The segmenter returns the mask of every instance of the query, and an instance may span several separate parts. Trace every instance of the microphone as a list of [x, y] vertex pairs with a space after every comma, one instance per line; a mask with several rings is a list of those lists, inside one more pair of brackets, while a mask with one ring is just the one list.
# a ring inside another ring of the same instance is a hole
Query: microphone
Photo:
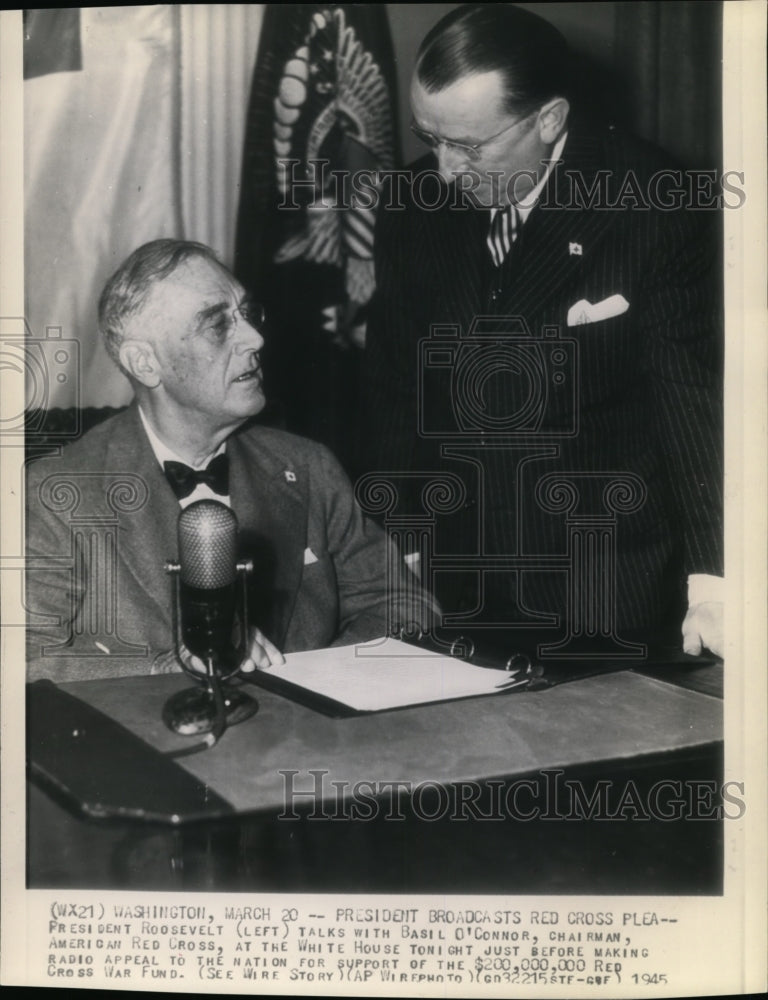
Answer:
[[[247, 652], [249, 637], [247, 610], [246, 577], [253, 567], [250, 562], [237, 562], [238, 524], [233, 510], [218, 501], [202, 500], [188, 505], [180, 514], [177, 526], [179, 562], [167, 562], [165, 567], [174, 580], [172, 599], [173, 629], [177, 659], [183, 670], [203, 686], [180, 691], [170, 697], [163, 708], [163, 720], [170, 729], [183, 735], [210, 734], [205, 744], [173, 754], [179, 756], [213, 745], [229, 725], [235, 724], [255, 714], [259, 704], [245, 693], [224, 683], [236, 673]], [[181, 654], [181, 645], [205, 664], [206, 674], [195, 671], [186, 664]], [[236, 622], [240, 631], [240, 641], [237, 645], [233, 639]]]
[[210, 660], [221, 673], [239, 664], [232, 641], [236, 607], [238, 523], [235, 514], [225, 504], [207, 500], [191, 504], [181, 512], [178, 522], [179, 565], [180, 569], [179, 604], [182, 640], [187, 649], [206, 663]]

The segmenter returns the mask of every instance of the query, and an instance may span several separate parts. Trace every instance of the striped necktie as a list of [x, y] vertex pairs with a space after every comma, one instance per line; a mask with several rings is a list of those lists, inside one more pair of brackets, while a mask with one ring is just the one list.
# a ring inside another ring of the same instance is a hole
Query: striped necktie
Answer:
[[489, 232], [487, 238], [487, 243], [494, 265], [500, 267], [511, 248], [517, 237], [519, 225], [519, 216], [517, 208], [513, 203], [504, 208], [491, 210], [492, 215]]

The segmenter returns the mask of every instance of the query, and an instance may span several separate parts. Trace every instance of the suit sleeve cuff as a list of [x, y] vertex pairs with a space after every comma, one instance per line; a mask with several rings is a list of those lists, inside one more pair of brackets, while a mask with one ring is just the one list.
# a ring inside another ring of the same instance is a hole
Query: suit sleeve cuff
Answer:
[[688, 578], [688, 604], [689, 608], [704, 602], [715, 602], [724, 603], [725, 595], [725, 579], [721, 577], [705, 574], [691, 574]]

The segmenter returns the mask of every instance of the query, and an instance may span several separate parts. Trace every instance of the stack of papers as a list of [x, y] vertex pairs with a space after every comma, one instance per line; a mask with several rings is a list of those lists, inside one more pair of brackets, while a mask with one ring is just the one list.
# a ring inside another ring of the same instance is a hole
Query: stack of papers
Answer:
[[456, 658], [424, 650], [392, 638], [386, 638], [370, 644], [361, 644], [288, 654], [284, 665], [262, 672], [307, 690], [334, 700], [357, 711], [377, 711], [427, 703], [502, 692], [516, 685], [515, 676], [502, 670], [475, 666]]

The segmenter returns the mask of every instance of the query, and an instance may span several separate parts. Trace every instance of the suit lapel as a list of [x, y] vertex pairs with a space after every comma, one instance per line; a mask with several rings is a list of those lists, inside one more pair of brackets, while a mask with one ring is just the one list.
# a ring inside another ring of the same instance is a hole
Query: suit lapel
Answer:
[[[505, 282], [499, 302], [499, 311], [507, 311], [527, 317], [540, 314], [542, 303], [557, 301], [559, 288], [576, 280], [587, 267], [601, 240], [615, 220], [615, 213], [578, 206], [573, 202], [574, 177], [589, 191], [596, 180], [598, 170], [606, 166], [600, 154], [601, 143], [595, 136], [583, 135], [576, 130], [568, 138], [562, 162], [554, 169], [542, 196], [525, 223], [505, 265]], [[554, 315], [546, 321], [565, 323], [566, 315]]]
[[[492, 267], [486, 241], [490, 217], [485, 209], [463, 210], [450, 206], [439, 212], [425, 212], [426, 256], [439, 290], [437, 309], [430, 321], [460, 323], [466, 333], [474, 317], [489, 313], [531, 317], [540, 315], [542, 304], [556, 302], [558, 291], [567, 284], [578, 280], [616, 217], [614, 212], [574, 205], [574, 177], [587, 193], [596, 182], [598, 171], [605, 168], [602, 142], [597, 136], [580, 132], [577, 125], [569, 135], [562, 163], [554, 169], [540, 200], [520, 229], [518, 237], [504, 265], [500, 298], [491, 306], [489, 295], [491, 286]], [[545, 321], [565, 324], [565, 315], [553, 315]]]
[[233, 435], [228, 444], [230, 459], [230, 494], [233, 508], [238, 516], [241, 550], [254, 564], [251, 591], [253, 598], [251, 607], [252, 623], [262, 628], [279, 647], [283, 644], [295, 603], [303, 569], [303, 559], [307, 536], [308, 487], [304, 470], [276, 460], [274, 455], [259, 444], [257, 434]]
[[170, 628], [171, 614], [171, 581], [164, 569], [165, 560], [177, 558], [177, 524], [180, 507], [155, 457], [143, 428], [137, 407], [134, 402], [121, 420], [117, 423], [107, 451], [107, 472], [122, 473], [129, 472], [139, 476], [147, 489], [147, 499], [139, 510], [120, 516], [118, 540], [118, 558], [133, 576], [158, 614], [162, 614]]

